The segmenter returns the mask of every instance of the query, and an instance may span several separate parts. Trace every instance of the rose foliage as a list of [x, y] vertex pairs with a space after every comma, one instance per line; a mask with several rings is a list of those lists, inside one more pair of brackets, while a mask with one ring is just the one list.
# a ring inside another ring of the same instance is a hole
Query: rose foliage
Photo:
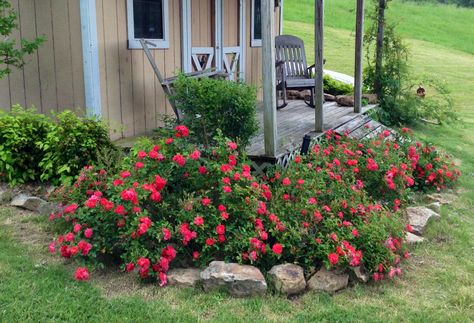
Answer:
[[252, 264], [264, 270], [283, 262], [299, 263], [307, 270], [321, 265], [343, 269], [362, 265], [377, 280], [399, 274], [399, 260], [407, 255], [403, 243], [406, 228], [399, 207], [406, 200], [409, 189], [441, 189], [454, 183], [459, 173], [449, 161], [432, 147], [416, 143], [407, 137], [397, 141], [387, 140], [390, 134], [384, 133], [372, 140], [359, 142], [331, 132], [305, 156], [298, 156], [286, 170], [278, 170], [264, 178], [255, 178], [236, 144], [219, 137], [216, 148], [201, 151], [188, 140], [189, 132], [185, 126], [177, 126], [173, 134], [156, 142], [143, 141], [132, 150], [130, 157], [123, 162], [122, 171], [116, 175], [89, 167], [85, 168], [74, 185], [60, 188], [56, 193], [63, 211], [49, 216], [66, 228], [49, 246], [51, 253], [58, 252], [64, 257], [77, 259], [81, 263], [75, 275], [77, 280], [89, 279], [88, 267], [100, 266], [109, 258], [118, 258], [126, 271], [135, 272], [143, 279], [159, 281], [162, 286], [167, 282], [166, 273], [170, 267], [205, 266], [213, 259]]

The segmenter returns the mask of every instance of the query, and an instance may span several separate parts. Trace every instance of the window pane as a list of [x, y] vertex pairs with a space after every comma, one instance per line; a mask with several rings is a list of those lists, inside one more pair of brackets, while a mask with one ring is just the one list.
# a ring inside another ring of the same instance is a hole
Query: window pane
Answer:
[[261, 39], [262, 32], [261, 29], [261, 0], [254, 0], [254, 39]]
[[133, 0], [134, 26], [134, 35], [137, 40], [142, 38], [149, 39], [164, 39], [163, 16], [163, 0]]

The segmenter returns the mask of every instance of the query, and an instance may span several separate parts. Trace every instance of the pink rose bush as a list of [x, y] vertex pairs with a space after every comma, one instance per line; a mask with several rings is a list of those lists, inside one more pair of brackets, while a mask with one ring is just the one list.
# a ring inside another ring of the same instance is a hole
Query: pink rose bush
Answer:
[[50, 215], [50, 219], [61, 223], [66, 230], [57, 235], [49, 247], [51, 253], [59, 252], [64, 258], [77, 260], [81, 264], [74, 277], [80, 281], [89, 279], [88, 267], [101, 266], [109, 259], [119, 259], [125, 271], [133, 273], [146, 280], [155, 280], [165, 286], [169, 267], [206, 266], [212, 259], [252, 264], [266, 270], [276, 264], [287, 262], [299, 263], [306, 269], [319, 265], [341, 268], [363, 266], [378, 280], [400, 274], [399, 262], [406, 254], [403, 239], [407, 227], [397, 210], [406, 200], [409, 189], [441, 189], [455, 182], [460, 173], [434, 149], [405, 140], [403, 144], [388, 140], [384, 134], [369, 141], [359, 142], [334, 133], [328, 133], [324, 141], [314, 147], [308, 155], [297, 157], [286, 170], [277, 170], [263, 178], [253, 177], [250, 167], [234, 142], [218, 137], [218, 147], [203, 149], [188, 141], [190, 134], [186, 127], [178, 125], [173, 133], [155, 141], [143, 140], [134, 147], [116, 175], [87, 166], [73, 185], [60, 188], [55, 195], [63, 205], [62, 212]]

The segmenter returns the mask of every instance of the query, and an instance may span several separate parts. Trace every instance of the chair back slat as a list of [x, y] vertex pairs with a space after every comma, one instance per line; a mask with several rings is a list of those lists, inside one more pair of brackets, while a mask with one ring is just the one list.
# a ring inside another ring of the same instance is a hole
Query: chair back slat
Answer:
[[281, 36], [277, 36], [275, 40], [276, 54], [277, 59], [282, 61], [285, 63], [286, 75], [291, 78], [294, 77], [308, 77], [307, 64], [305, 53], [304, 42], [299, 38], [294, 36], [288, 35], [283, 35]]

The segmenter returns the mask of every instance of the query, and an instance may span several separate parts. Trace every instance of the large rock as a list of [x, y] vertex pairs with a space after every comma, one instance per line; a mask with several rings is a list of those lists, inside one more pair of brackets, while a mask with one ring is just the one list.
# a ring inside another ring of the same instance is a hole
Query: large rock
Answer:
[[354, 105], [354, 97], [350, 95], [340, 95], [336, 96], [336, 102], [341, 106], [353, 107]]
[[200, 275], [202, 280], [204, 290], [207, 291], [217, 289], [223, 289], [228, 291], [231, 295], [239, 297], [251, 296], [264, 294], [267, 289], [267, 284], [260, 270], [255, 267], [247, 265], [241, 265], [234, 263], [226, 263], [222, 261], [212, 261], [209, 265]]
[[326, 93], [324, 93], [324, 100], [330, 102], [336, 101], [336, 96]]
[[271, 278], [271, 283], [276, 291], [284, 294], [291, 295], [298, 294], [304, 291], [306, 287], [306, 283], [304, 275], [304, 271], [302, 267], [294, 264], [282, 264], [271, 267], [272, 268], [268, 273]]
[[194, 268], [189, 268], [185, 269], [172, 269], [167, 272], [168, 285], [172, 286], [185, 287], [195, 287], [201, 280], [200, 273], [202, 272], [198, 269]]
[[26, 195], [27, 194], [20, 194], [16, 196], [15, 196], [11, 202], [10, 205], [30, 210], [31, 211], [38, 212], [41, 206], [42, 207], [47, 202], [40, 198]]
[[308, 283], [308, 287], [310, 290], [325, 291], [331, 293], [335, 292], [344, 288], [347, 287], [349, 279], [349, 275], [345, 273], [340, 273], [336, 271], [329, 271], [323, 266], [318, 272], [309, 279]]
[[368, 104], [376, 104], [378, 103], [378, 99], [376, 94], [364, 94], [363, 93], [362, 98], [367, 100]]
[[0, 205], [8, 203], [12, 200], [13, 196], [13, 191], [7, 188], [3, 189], [4, 188], [0, 188]]
[[48, 216], [52, 214], [53, 213], [59, 213], [62, 209], [59, 204], [48, 202], [44, 202], [46, 203], [42, 203], [38, 208], [37, 211], [40, 215], [44, 215]]
[[405, 240], [407, 244], [413, 245], [419, 243], [423, 242], [424, 240], [425, 239], [409, 232], [406, 232]]
[[369, 280], [369, 276], [366, 272], [364, 268], [362, 266], [358, 266], [356, 267], [351, 267], [353, 271], [355, 276], [359, 282], [367, 283]]
[[448, 193], [436, 193], [432, 194], [426, 195], [429, 200], [433, 202], [437, 202], [441, 204], [449, 204], [453, 202], [458, 197], [454, 194]]
[[441, 210], [441, 203], [437, 202], [434, 202], [432, 203], [428, 205], [427, 204], [427, 208], [428, 208], [439, 214], [440, 214]]
[[417, 234], [422, 235], [427, 224], [428, 224], [429, 220], [433, 218], [436, 219], [440, 218], [440, 215], [432, 210], [426, 207], [407, 207], [407, 213], [409, 222], [413, 229], [413, 232]]

